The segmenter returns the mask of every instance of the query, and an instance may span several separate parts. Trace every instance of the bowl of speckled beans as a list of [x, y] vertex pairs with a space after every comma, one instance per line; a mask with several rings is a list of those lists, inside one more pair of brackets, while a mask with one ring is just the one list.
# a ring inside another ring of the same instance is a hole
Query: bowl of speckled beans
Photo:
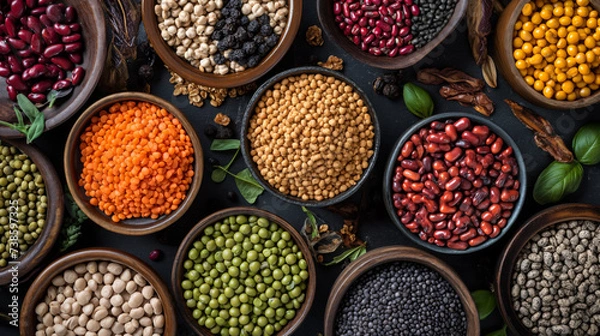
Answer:
[[499, 309], [510, 330], [517, 335], [598, 335], [600, 331], [600, 207], [586, 204], [564, 204], [549, 208], [533, 216], [515, 234], [502, 253], [496, 271], [497, 277], [495, 283]]
[[446, 335], [475, 336], [480, 334], [478, 313], [468, 289], [456, 273], [446, 264], [436, 257], [415, 248], [399, 246], [391, 246], [376, 249], [368, 252], [346, 267], [336, 280], [330, 293], [325, 311], [324, 336], [382, 335], [410, 336], [415, 335]]
[[168, 68], [190, 82], [212, 87], [231, 88], [253, 82], [274, 67], [290, 48], [299, 28], [302, 12], [302, 0], [204, 0], [196, 1], [154, 0], [142, 0], [142, 19], [149, 39], [158, 55]]

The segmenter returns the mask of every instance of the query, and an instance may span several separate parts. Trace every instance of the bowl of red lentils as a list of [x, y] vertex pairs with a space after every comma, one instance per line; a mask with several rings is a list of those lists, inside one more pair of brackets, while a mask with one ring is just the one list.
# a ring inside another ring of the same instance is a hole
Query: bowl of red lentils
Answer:
[[521, 0], [511, 2], [502, 13], [497, 26], [502, 28], [497, 30], [495, 41], [499, 68], [503, 76], [515, 91], [534, 104], [550, 109], [569, 109], [589, 106], [600, 101], [600, 25], [598, 6], [588, 0], [563, 1], [538, 0], [534, 1]]
[[385, 170], [383, 183], [384, 203], [391, 219], [405, 235], [418, 245], [436, 252], [451, 254], [471, 253], [488, 247], [505, 235], [517, 218], [524, 202], [526, 189], [526, 170], [521, 154], [516, 144], [505, 131], [489, 120], [480, 116], [456, 112], [435, 115], [419, 122], [407, 130], [396, 143], [392, 151]]
[[252, 174], [263, 187], [277, 197], [292, 203], [308, 206], [325, 206], [340, 202], [349, 197], [361, 187], [373, 169], [379, 148], [380, 140], [379, 125], [373, 108], [366, 95], [350, 80], [337, 72], [317, 67], [301, 67], [282, 72], [265, 82], [255, 93], [246, 108], [242, 122], [242, 155]]
[[181, 111], [165, 100], [147, 93], [125, 92], [105, 97], [96, 102], [83, 112], [70, 131], [64, 155], [64, 163], [67, 185], [74, 199], [85, 214], [93, 221], [108, 230], [127, 235], [144, 235], [164, 229], [179, 219], [192, 204], [199, 190], [203, 173], [202, 149], [199, 139], [192, 126]]

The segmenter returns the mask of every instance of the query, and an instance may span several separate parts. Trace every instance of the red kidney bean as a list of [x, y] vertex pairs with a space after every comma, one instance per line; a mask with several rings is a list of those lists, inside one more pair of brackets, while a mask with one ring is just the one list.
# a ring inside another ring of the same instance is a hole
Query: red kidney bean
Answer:
[[27, 96], [28, 99], [32, 102], [37, 104], [40, 103], [44, 103], [46, 100], [46, 95], [41, 93], [29, 93]]
[[39, 16], [39, 19], [43, 27], [52, 27], [53, 25], [53, 21], [49, 19], [47, 15], [45, 14], [43, 14]]
[[11, 75], [12, 73], [9, 67], [0, 66], [0, 76], [5, 78]]
[[24, 69], [22, 63], [16, 56], [10, 55], [8, 56], [7, 57], [7, 62], [10, 68], [11, 72], [17, 74], [23, 72]]
[[53, 81], [49, 79], [47, 79], [38, 82], [31, 87], [31, 92], [34, 93], [44, 93], [50, 89], [53, 85]]
[[72, 31], [69, 25], [57, 23], [56, 22], [53, 26], [53, 27], [57, 34], [64, 36], [70, 35], [72, 32]]
[[34, 16], [28, 16], [27, 18], [26, 25], [29, 29], [33, 31], [34, 33], [39, 34], [42, 32], [42, 25], [39, 19], [40, 18], [38, 18]]
[[7, 85], [12, 86], [15, 90], [20, 91], [25, 91], [29, 89], [27, 85], [23, 80], [20, 75], [16, 74], [12, 74], [14, 75], [9, 76], [6, 81]]
[[49, 60], [60, 68], [67, 71], [73, 70], [74, 64], [67, 58], [59, 56], [57, 56], [50, 58], [51, 59]]
[[446, 229], [444, 230], [437, 230], [433, 232], [433, 236], [435, 239], [442, 240], [446, 240], [450, 239], [452, 235], [450, 231]]
[[54, 84], [52, 87], [53, 90], [61, 90], [69, 88], [73, 85], [72, 84], [70, 80], [60, 80], [55, 83]]
[[463, 250], [467, 249], [469, 245], [466, 243], [462, 241], [450, 241], [448, 242], [447, 243], [447, 247], [458, 250]]
[[463, 117], [454, 122], [453, 124], [458, 132], [462, 132], [467, 129], [470, 128], [471, 122], [469, 118]]
[[77, 33], [66, 36], [63, 36], [61, 39], [63, 43], [72, 43], [80, 41], [81, 37], [81, 34]]
[[29, 43], [31, 42], [31, 38], [33, 34], [31, 31], [25, 29], [21, 29], [17, 34], [18, 38], [22, 40], [27, 43]]
[[11, 49], [6, 40], [0, 40], [0, 54], [7, 54], [11, 52]]
[[493, 230], [493, 227], [491, 223], [487, 221], [482, 221], [480, 224], [480, 228], [483, 232], [484, 234], [488, 235], [488, 236], [492, 234]]
[[13, 86], [9, 85], [7, 85], [7, 92], [10, 100], [15, 101], [16, 101], [18, 92]]
[[85, 75], [85, 69], [81, 67], [77, 66], [72, 72], [72, 84], [75, 86], [79, 85], [82, 82]]
[[65, 50], [65, 45], [61, 44], [54, 44], [49, 46], [48, 46], [44, 49], [43, 54], [43, 56], [47, 58], [51, 58], [61, 53]]
[[473, 238], [468, 241], [469, 246], [473, 247], [481, 244], [487, 240], [486, 236], [480, 235], [480, 236]]
[[81, 25], [78, 23], [71, 23], [73, 24], [69, 24], [69, 27], [72, 32], [79, 32], [81, 29]]
[[31, 9], [36, 8], [38, 4], [37, 1], [38, 0], [26, 0], [25, 3], [27, 7]]
[[65, 20], [65, 16], [64, 9], [58, 4], [51, 4], [53, 5], [49, 5], [46, 9], [46, 14], [50, 20], [51, 20], [56, 23], [59, 23], [64, 21]]
[[11, 46], [15, 49], [20, 50], [25, 49], [27, 46], [27, 44], [23, 41], [19, 39], [9, 37], [7, 40], [10, 46]]
[[9, 37], [17, 37], [18, 30], [15, 21], [12, 17], [8, 17], [4, 22], [6, 32]]
[[515, 202], [519, 197], [519, 191], [517, 190], [508, 190], [504, 189], [501, 194], [499, 198], [503, 201], [501, 202], [507, 202], [507, 203], [511, 202]]
[[26, 6], [25, 8], [25, 3], [21, 0], [13, 0], [10, 4], [10, 15], [15, 18], [21, 18], [25, 12]]

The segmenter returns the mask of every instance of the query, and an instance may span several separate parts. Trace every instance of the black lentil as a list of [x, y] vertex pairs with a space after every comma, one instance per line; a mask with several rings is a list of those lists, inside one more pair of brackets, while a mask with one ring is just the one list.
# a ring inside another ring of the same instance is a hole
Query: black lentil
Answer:
[[420, 48], [435, 38], [448, 22], [454, 11], [457, 0], [416, 0], [412, 1], [420, 8], [420, 15], [413, 17], [412, 21], [411, 32], [413, 38], [411, 42], [416, 48]]
[[334, 329], [337, 336], [371, 335], [402, 336], [400, 335], [462, 336], [466, 335], [466, 316], [458, 295], [449, 283], [437, 272], [420, 264], [405, 262], [395, 262], [376, 267], [357, 279], [355, 284], [346, 292], [337, 314]]

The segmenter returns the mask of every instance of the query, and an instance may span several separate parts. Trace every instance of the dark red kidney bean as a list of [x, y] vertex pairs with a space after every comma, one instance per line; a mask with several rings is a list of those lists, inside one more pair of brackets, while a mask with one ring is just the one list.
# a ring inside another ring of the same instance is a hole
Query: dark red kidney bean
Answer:
[[40, 54], [43, 52], [43, 44], [42, 40], [39, 35], [35, 34], [31, 36], [31, 45], [30, 43], [31, 48], [35, 53]]
[[480, 146], [476, 148], [477, 155], [478, 154], [484, 155], [490, 153], [490, 147], [486, 146]]
[[488, 208], [489, 207], [491, 203], [489, 199], [484, 199], [480, 204], [475, 207], [480, 210], [484, 210]]
[[462, 241], [448, 241], [446, 246], [452, 249], [459, 250], [464, 250], [468, 248], [468, 244]]
[[490, 238], [494, 238], [498, 236], [501, 231], [501, 228], [497, 225], [493, 225], [492, 227], [492, 231], [490, 235], [489, 236]]
[[14, 88], [15, 90], [20, 91], [25, 91], [29, 89], [27, 85], [23, 80], [20, 75], [16, 74], [13, 74], [7, 78], [6, 83]]
[[10, 46], [14, 48], [14, 49], [21, 50], [26, 48], [27, 47], [27, 43], [19, 39], [9, 37], [7, 40]]
[[50, 89], [53, 85], [53, 81], [49, 79], [45, 79], [45, 80], [40, 81], [31, 86], [31, 92], [33, 93], [44, 93]]
[[63, 36], [61, 39], [63, 43], [73, 43], [79, 41], [81, 38], [81, 34], [77, 33], [66, 36]]
[[37, 104], [40, 103], [44, 103], [46, 100], [46, 95], [41, 93], [29, 93], [27, 96], [28, 99], [32, 102]]
[[42, 30], [42, 36], [44, 40], [47, 44], [52, 44], [59, 43], [60, 41], [60, 37], [52, 27], [47, 27]]
[[7, 92], [10, 100], [15, 101], [16, 101], [18, 93], [18, 92], [13, 86], [9, 85], [7, 85]]
[[494, 186], [490, 188], [490, 201], [495, 204], [500, 202], [501, 195], [500, 190], [496, 187]]
[[53, 90], [61, 90], [69, 88], [73, 85], [72, 84], [70, 80], [60, 80], [55, 83], [54, 84], [52, 87]]
[[29, 14], [35, 16], [39, 17], [40, 15], [45, 14], [46, 10], [46, 6], [39, 6], [41, 7], [37, 7], [30, 10]]
[[432, 213], [428, 215], [429, 220], [432, 222], [439, 222], [445, 220], [447, 216], [447, 214], [439, 213]]
[[57, 23], [55, 23], [53, 27], [57, 34], [64, 36], [70, 35], [72, 32], [72, 30], [69, 25]]
[[434, 229], [436, 230], [440, 230], [447, 229], [447, 221], [442, 221], [433, 223], [434, 225]]
[[453, 124], [458, 132], [462, 132], [471, 127], [471, 122], [469, 118], [463, 117], [454, 122]]
[[402, 160], [400, 165], [401, 165], [402, 168], [407, 169], [414, 170], [418, 170], [419, 168], [419, 166], [416, 161], [408, 159], [404, 159], [406, 160]]
[[39, 16], [39, 19], [41, 23], [44, 27], [52, 27], [53, 25], [53, 21], [49, 19], [47, 15], [45, 14], [43, 14]]
[[37, 0], [25, 0], [25, 3], [28, 8], [32, 9], [37, 7], [38, 5]]
[[44, 76], [47, 72], [47, 68], [45, 65], [41, 64], [36, 64], [26, 70], [29, 74], [30, 79], [38, 78], [39, 77]]
[[6, 40], [0, 40], [0, 54], [4, 54], [3, 55], [7, 54], [11, 52], [11, 49]]
[[338, 15], [342, 13], [342, 4], [339, 2], [334, 2], [334, 4], [333, 11], [334, 15]]
[[7, 55], [7, 62], [9, 66], [12, 73], [17, 74], [23, 72], [24, 69], [22, 63], [17, 57], [13, 55], [9, 55], [8, 57]]
[[479, 236], [469, 240], [468, 242], [469, 246], [473, 247], [481, 244], [487, 240], [486, 236]]
[[433, 236], [435, 239], [442, 240], [448, 240], [450, 237], [451, 239], [452, 233], [448, 230], [437, 230], [433, 232]]
[[461, 177], [457, 176], [455, 177], [454, 177], [447, 182], [446, 182], [444, 186], [446, 190], [451, 191], [453, 191], [459, 188], [462, 182], [462, 181]]
[[72, 84], [75, 86], [79, 85], [82, 82], [85, 75], [85, 69], [81, 67], [76, 67], [72, 72]]
[[49, 5], [46, 9], [46, 14], [50, 20], [51, 20], [56, 23], [60, 23], [64, 21], [65, 17], [64, 8], [58, 4], [51, 4], [53, 5]]
[[10, 15], [15, 18], [21, 18], [25, 12], [26, 6], [25, 8], [25, 4], [23, 0], [13, 0], [10, 4]]
[[415, 48], [414, 45], [410, 44], [405, 46], [404, 46], [399, 49], [398, 53], [401, 55], [405, 55], [409, 54], [413, 52]]
[[460, 235], [460, 240], [463, 241], [468, 241], [476, 237], [477, 233], [476, 229], [474, 228], [469, 228], [466, 232]]
[[56, 78], [57, 80], [61, 80], [66, 78], [67, 74], [65, 70], [59, 69], [59, 72], [57, 77]]
[[17, 34], [18, 38], [19, 38], [24, 41], [24, 42], [29, 43], [31, 42], [31, 38], [33, 34], [31, 31], [25, 29], [21, 29]]
[[0, 76], [5, 78], [11, 75], [12, 73], [10, 69], [11, 68], [0, 66]]
[[26, 25], [29, 29], [33, 31], [34, 33], [39, 34], [42, 32], [42, 25], [40, 21], [37, 17], [33, 16], [28, 16], [27, 18]]
[[508, 203], [506, 204], [511, 204], [507, 202], [514, 202], [519, 198], [519, 191], [517, 190], [505, 190], [507, 189], [503, 190], [500, 196], [500, 199], [503, 201], [501, 202], [506, 202]]
[[65, 45], [61, 44], [54, 44], [49, 46], [48, 46], [44, 49], [43, 54], [43, 56], [47, 58], [51, 58], [59, 54], [65, 50]]
[[29, 68], [38, 63], [37, 60], [33, 57], [29, 57], [22, 59], [22, 63], [24, 68]]
[[11, 36], [12, 38], [17, 37], [18, 31], [18, 29], [14, 19], [12, 17], [8, 17], [4, 22], [6, 32], [10, 38]]
[[18, 50], [14, 53], [21, 58], [26, 58], [30, 57], [33, 53], [34, 52], [30, 49], [32, 48], [24, 48], [26, 49]]
[[71, 23], [75, 21], [77, 18], [77, 14], [76, 9], [72, 6], [67, 6], [65, 9], [65, 20], [67, 23]]
[[74, 64], [67, 58], [59, 56], [55, 56], [55, 57], [50, 58], [50, 61], [55, 64], [60, 68], [67, 71], [73, 70]]

